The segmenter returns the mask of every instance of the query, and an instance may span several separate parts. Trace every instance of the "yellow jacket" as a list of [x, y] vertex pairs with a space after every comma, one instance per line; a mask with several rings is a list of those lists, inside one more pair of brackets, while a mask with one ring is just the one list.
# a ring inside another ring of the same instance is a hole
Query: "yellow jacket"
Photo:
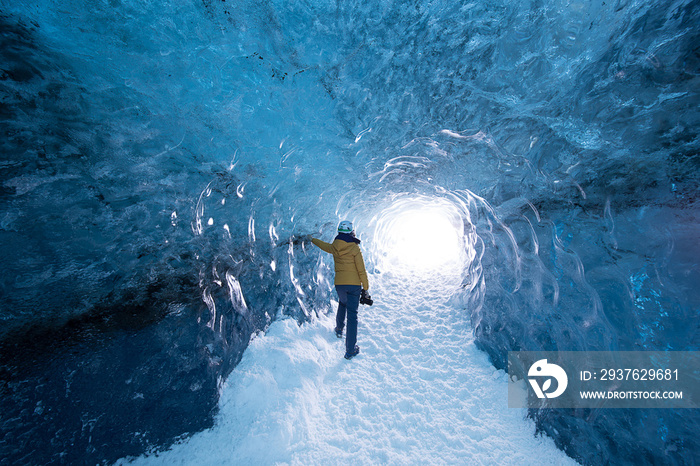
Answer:
[[347, 242], [341, 239], [336, 238], [331, 245], [313, 237], [312, 243], [324, 251], [333, 255], [335, 264], [335, 285], [361, 285], [365, 290], [369, 290], [369, 285], [368, 278], [362, 254], [359, 245], [354, 242]]

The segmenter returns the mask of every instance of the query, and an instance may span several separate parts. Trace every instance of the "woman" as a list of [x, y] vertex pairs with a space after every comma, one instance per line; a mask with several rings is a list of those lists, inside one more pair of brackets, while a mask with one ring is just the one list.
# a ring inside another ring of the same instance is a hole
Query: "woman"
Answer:
[[358, 354], [360, 350], [356, 344], [357, 336], [357, 315], [361, 294], [365, 294], [369, 288], [368, 279], [362, 254], [359, 246], [360, 240], [356, 238], [352, 223], [346, 220], [341, 222], [338, 227], [338, 234], [331, 245], [315, 238], [312, 239], [312, 243], [324, 251], [333, 255], [335, 264], [335, 285], [339, 300], [336, 318], [336, 325], [335, 332], [338, 338], [342, 338], [343, 329], [345, 325], [345, 320], [347, 315], [346, 349], [345, 358], [350, 359]]

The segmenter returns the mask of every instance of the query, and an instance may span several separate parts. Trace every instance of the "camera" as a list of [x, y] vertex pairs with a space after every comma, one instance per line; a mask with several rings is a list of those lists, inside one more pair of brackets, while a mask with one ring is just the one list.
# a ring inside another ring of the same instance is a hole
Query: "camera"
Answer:
[[364, 305], [372, 306], [373, 305], [373, 301], [371, 297], [367, 291], [363, 289], [361, 292], [360, 303]]

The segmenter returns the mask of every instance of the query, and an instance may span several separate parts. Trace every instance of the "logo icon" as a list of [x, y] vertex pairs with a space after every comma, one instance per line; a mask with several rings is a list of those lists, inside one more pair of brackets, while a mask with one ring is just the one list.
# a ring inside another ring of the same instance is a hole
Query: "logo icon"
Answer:
[[[559, 365], [548, 363], [546, 359], [542, 359], [535, 362], [530, 368], [528, 372], [529, 381], [538, 398], [555, 398], [561, 395], [565, 390], [568, 384], [568, 378], [566, 373]], [[548, 392], [552, 384], [552, 377], [558, 382], [556, 388], [553, 392]], [[537, 380], [531, 377], [547, 377], [541, 388]]]

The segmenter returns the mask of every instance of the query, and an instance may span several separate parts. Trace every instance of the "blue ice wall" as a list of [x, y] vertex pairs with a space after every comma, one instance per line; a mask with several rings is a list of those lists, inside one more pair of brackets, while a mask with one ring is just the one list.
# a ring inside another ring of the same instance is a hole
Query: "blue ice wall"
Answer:
[[[237, 363], [251, 335], [283, 313], [303, 321], [326, 309], [330, 293], [328, 265], [307, 254], [293, 235], [331, 232], [339, 216], [351, 215], [365, 225], [398, 194], [411, 193], [442, 197], [458, 204], [470, 218], [481, 245], [475, 280], [458, 298], [480, 346], [501, 369], [508, 350], [697, 350], [700, 290], [698, 215], [698, 74], [700, 70], [698, 1], [340, 2], [224, 2], [203, 0], [179, 2], [79, 1], [1, 2], [0, 119], [2, 158], [0, 165], [0, 320], [2, 400], [2, 456], [11, 462], [101, 462], [163, 446], [210, 424], [221, 381]], [[600, 410], [593, 412], [532, 412], [540, 428], [582, 463], [692, 463], [697, 455], [698, 416], [693, 412]]]

